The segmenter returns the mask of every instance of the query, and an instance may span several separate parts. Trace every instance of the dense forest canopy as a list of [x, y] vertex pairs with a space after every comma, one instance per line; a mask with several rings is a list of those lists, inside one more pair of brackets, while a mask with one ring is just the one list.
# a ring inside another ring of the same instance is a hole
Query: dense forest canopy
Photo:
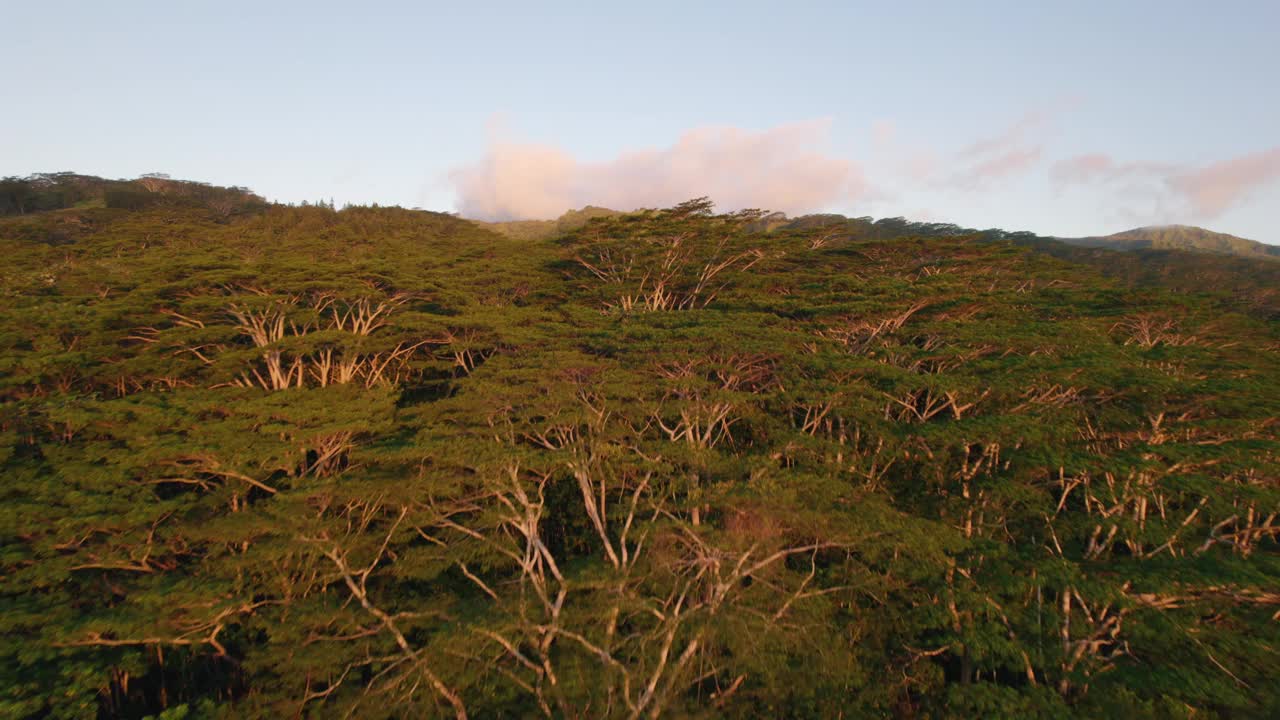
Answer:
[[225, 216], [238, 212], [259, 210], [266, 206], [264, 200], [244, 187], [221, 187], [193, 181], [175, 180], [162, 173], [147, 174], [135, 180], [111, 180], [68, 172], [0, 178], [0, 216], [28, 214], [60, 209], [102, 207], [138, 209], [160, 205], [184, 205], [204, 208]]
[[1271, 270], [1176, 252], [1129, 254], [1067, 246], [1024, 234], [831, 216], [774, 224], [761, 212], [718, 213], [703, 199], [667, 209], [592, 217], [547, 237], [510, 238], [451, 215], [391, 208], [270, 205], [248, 192], [155, 178], [101, 185], [64, 175], [4, 184], [0, 276], [0, 493], [0, 715], [19, 718], [254, 717], [1274, 717], [1280, 714], [1280, 523], [1280, 340]]

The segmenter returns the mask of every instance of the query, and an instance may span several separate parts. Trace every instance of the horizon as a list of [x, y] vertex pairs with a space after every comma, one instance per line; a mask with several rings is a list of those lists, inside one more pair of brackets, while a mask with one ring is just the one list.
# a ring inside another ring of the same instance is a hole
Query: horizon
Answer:
[[816, 2], [778, 14], [761, 2], [743, 5], [730, 15], [699, 7], [639, 14], [618, 8], [520, 7], [480, 10], [387, 3], [352, 14], [335, 5], [286, 3], [243, 13], [228, 5], [193, 10], [146, 2], [120, 9], [53, 3], [16, 8], [0, 34], [0, 54], [26, 70], [9, 86], [13, 109], [0, 120], [0, 177], [68, 169], [77, 173], [127, 178], [155, 171], [212, 184], [246, 186], [274, 202], [316, 201], [420, 207], [485, 220], [546, 219], [589, 204], [627, 211], [708, 195], [724, 210], [753, 206], [794, 215], [824, 212], [1022, 230], [1058, 237], [1099, 236], [1141, 227], [1190, 225], [1277, 245], [1273, 208], [1280, 205], [1280, 104], [1265, 89], [1280, 58], [1266, 31], [1280, 22], [1280, 8], [1259, 3], [1228, 3], [1232, 12], [1205, 13], [1197, 3], [1131, 3], [1117, 10], [1098, 3], [1033, 8], [990, 2], [978, 13], [949, 8], [880, 8]]
[[[246, 191], [272, 204], [299, 206], [327, 204], [340, 211], [352, 207], [386, 207], [421, 212], [430, 212], [446, 214], [466, 220], [488, 224], [500, 224], [530, 222], [553, 222], [570, 214], [593, 209], [624, 213], [636, 212], [656, 209], [652, 207], [637, 207], [624, 210], [589, 204], [578, 207], [569, 207], [551, 217], [543, 218], [523, 218], [507, 220], [490, 220], [464, 215], [456, 210], [440, 210], [416, 206], [408, 207], [403, 205], [374, 202], [366, 203], [336, 203], [332, 197], [295, 201], [284, 201], [264, 197], [252, 188], [242, 186], [220, 186]], [[1130, 227], [1095, 236], [1040, 235], [1044, 237], [1066, 239], [1085, 239], [1091, 237], [1105, 237], [1146, 230], [1187, 229], [1204, 231], [1268, 245], [1280, 245], [1263, 240], [1238, 236], [1197, 225], [1181, 223], [1166, 223]], [[69, 174], [120, 182], [133, 182], [149, 177], [208, 186], [212, 184], [197, 179], [173, 177], [167, 173], [155, 172], [145, 173], [133, 178], [105, 178], [68, 170], [62, 171], [32, 173], [29, 177]], [[779, 215], [788, 220], [817, 215], [839, 215], [848, 219], [859, 217], [869, 217], [873, 220], [897, 218], [913, 222], [947, 224], [945, 219], [922, 220], [903, 216], [856, 216], [830, 212], [818, 212], [789, 214], [783, 211], [756, 208], [767, 216]], [[1009, 232], [1021, 232], [1020, 228], [997, 228]], [[709, 198], [717, 210], [725, 210], [715, 205], [714, 198]], [[969, 229], [976, 230], [991, 229], [974, 227]]]

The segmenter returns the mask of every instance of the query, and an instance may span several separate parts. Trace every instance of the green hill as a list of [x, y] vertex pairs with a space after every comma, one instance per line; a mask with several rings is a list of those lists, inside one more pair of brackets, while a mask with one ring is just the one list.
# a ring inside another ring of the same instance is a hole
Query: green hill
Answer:
[[1089, 247], [1102, 247], [1120, 250], [1177, 250], [1235, 255], [1254, 258], [1280, 259], [1280, 247], [1187, 225], [1169, 225], [1142, 227], [1102, 237], [1068, 238], [1057, 238], [1064, 242]]
[[51, 211], [75, 208], [106, 207], [135, 210], [156, 205], [183, 205], [201, 207], [226, 216], [260, 209], [267, 205], [262, 198], [243, 187], [221, 187], [199, 182], [173, 179], [163, 174], [150, 174], [131, 180], [113, 180], [67, 172], [0, 178], [0, 216], [22, 216]]
[[1240, 259], [1161, 250], [1149, 256], [1073, 246], [1026, 234], [830, 215], [789, 224], [757, 213], [716, 214], [704, 200], [641, 213], [608, 214], [547, 238], [518, 240], [447, 214], [372, 207], [286, 206], [148, 191], [147, 202], [62, 204], [0, 218], [0, 608], [0, 715], [17, 718], [532, 717], [1274, 717], [1280, 709], [1280, 545], [1280, 325], [1255, 304], [1261, 294], [1236, 291]]
[[[807, 232], [815, 246], [850, 240], [888, 239], [909, 236], [932, 237], [970, 237], [997, 243], [1010, 242], [1090, 269], [1131, 288], [1158, 287], [1185, 293], [1196, 293], [1219, 298], [1233, 309], [1266, 319], [1280, 319], [1280, 264], [1253, 262], [1254, 256], [1174, 248], [1143, 247], [1136, 243], [1125, 245], [1080, 244], [1068, 239], [1039, 236], [1028, 232], [1011, 232], [995, 228], [982, 230], [945, 223], [911, 221], [900, 217], [876, 219], [868, 217], [850, 218], [835, 214], [816, 214], [789, 219], [773, 213], [752, 223], [748, 228], [760, 232]], [[1276, 249], [1259, 243], [1262, 252]]]

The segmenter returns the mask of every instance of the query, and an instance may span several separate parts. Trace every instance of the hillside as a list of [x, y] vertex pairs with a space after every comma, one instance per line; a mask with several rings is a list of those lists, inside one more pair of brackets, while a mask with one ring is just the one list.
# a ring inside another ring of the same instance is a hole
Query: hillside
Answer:
[[618, 211], [594, 206], [586, 206], [579, 210], [569, 210], [555, 220], [527, 220], [496, 222], [472, 221], [484, 228], [513, 239], [524, 240], [543, 240], [576, 230], [586, 225], [590, 219], [608, 217], [623, 214]]
[[243, 187], [221, 187], [199, 182], [173, 179], [163, 174], [152, 174], [129, 180], [121, 179], [115, 180], [68, 172], [39, 174], [26, 177], [0, 177], [0, 216], [23, 216], [64, 209], [103, 207], [135, 210], [158, 205], [198, 207], [226, 216], [263, 209], [267, 205], [262, 198]]
[[[0, 715], [19, 718], [466, 717], [1273, 717], [1280, 714], [1280, 544], [1280, 325], [1243, 296], [1200, 274], [1107, 275], [1105, 258], [1139, 257], [991, 230], [830, 216], [782, 224], [756, 213], [718, 214], [703, 200], [637, 214], [607, 214], [544, 238], [515, 239], [452, 215], [390, 208], [224, 204], [196, 199], [119, 205], [94, 202], [0, 217], [0, 493]], [[1166, 251], [1168, 267], [1231, 259]]]
[[1183, 225], [1167, 225], [1138, 228], [1101, 237], [1067, 238], [1056, 238], [1066, 243], [1089, 247], [1100, 247], [1119, 250], [1175, 250], [1224, 254], [1255, 258], [1280, 259], [1280, 247], [1196, 227]]
[[747, 227], [755, 232], [806, 232], [820, 245], [845, 240], [884, 240], [899, 237], [967, 237], [995, 243], [1011, 243], [1079, 265], [1083, 265], [1129, 288], [1153, 287], [1217, 298], [1225, 308], [1250, 314], [1263, 319], [1280, 320], [1280, 263], [1256, 263], [1247, 256], [1182, 249], [1156, 249], [1137, 246], [1085, 246], [1059, 238], [1043, 237], [1028, 232], [967, 228], [948, 223], [910, 221], [902, 217], [874, 219], [869, 217], [850, 218], [836, 214], [820, 214], [789, 218], [775, 212], [751, 223]]

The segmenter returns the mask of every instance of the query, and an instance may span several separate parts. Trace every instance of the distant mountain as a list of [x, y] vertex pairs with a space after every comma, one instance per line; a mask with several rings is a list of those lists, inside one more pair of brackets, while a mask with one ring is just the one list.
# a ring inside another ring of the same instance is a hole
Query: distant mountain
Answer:
[[1167, 225], [1142, 227], [1102, 237], [1056, 238], [1070, 244], [1088, 247], [1098, 247], [1119, 250], [1177, 250], [1276, 259], [1280, 259], [1280, 247], [1187, 225]]

